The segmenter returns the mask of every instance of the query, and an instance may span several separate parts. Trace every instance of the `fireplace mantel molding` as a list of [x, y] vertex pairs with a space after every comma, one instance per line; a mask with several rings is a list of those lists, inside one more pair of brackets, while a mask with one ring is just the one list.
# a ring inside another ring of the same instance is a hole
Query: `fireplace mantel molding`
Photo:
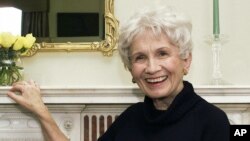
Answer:
[[[100, 87], [94, 88], [62, 86], [58, 87], [45, 86], [41, 86], [41, 91], [43, 99], [48, 108], [57, 122], [60, 129], [70, 138], [75, 141], [96, 140], [109, 126], [116, 118], [123, 111], [130, 105], [143, 100], [144, 96], [142, 92], [136, 87]], [[0, 87], [0, 140], [8, 141], [17, 140], [24, 140], [28, 139], [33, 141], [43, 141], [41, 131], [38, 123], [33, 115], [19, 106], [6, 95], [6, 94], [10, 87]], [[217, 106], [226, 112], [231, 123], [232, 124], [250, 124], [250, 86], [196, 86], [194, 91], [209, 102]], [[14, 132], [16, 136], [12, 136]]]
[[[74, 87], [68, 87], [70, 86], [63, 87], [59, 87], [41, 86], [41, 91], [43, 99], [46, 104], [130, 104], [138, 102], [143, 100], [144, 95], [138, 88], [134, 87], [102, 87], [96, 88]], [[226, 103], [229, 104], [250, 104], [250, 86], [198, 86], [194, 89], [199, 95], [211, 103], [220, 104]], [[0, 104], [12, 104], [14, 103], [11, 99], [6, 96], [6, 94], [10, 87], [0, 87]]]

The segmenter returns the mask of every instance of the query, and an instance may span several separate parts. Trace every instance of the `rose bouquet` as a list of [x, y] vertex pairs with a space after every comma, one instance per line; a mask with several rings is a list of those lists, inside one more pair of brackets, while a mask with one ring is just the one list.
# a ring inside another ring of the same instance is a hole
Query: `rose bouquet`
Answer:
[[19, 36], [11, 35], [13, 34], [6, 32], [2, 32], [4, 33], [0, 33], [0, 86], [9, 85], [22, 79], [21, 71], [23, 70], [23, 67], [18, 64], [19, 61], [20, 63], [20, 55], [24, 53], [29, 49], [32, 47], [35, 42], [36, 38], [31, 35], [33, 34], [28, 34], [25, 36]]

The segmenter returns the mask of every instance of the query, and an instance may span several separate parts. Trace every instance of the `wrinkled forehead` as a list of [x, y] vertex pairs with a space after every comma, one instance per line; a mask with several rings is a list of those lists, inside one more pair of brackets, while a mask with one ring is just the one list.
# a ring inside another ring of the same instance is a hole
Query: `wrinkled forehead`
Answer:
[[156, 30], [149, 29], [145, 30], [142, 30], [136, 34], [133, 38], [132, 43], [131, 41], [130, 48], [131, 48], [133, 44], [137, 42], [137, 41], [142, 39], [142, 38], [149, 41], [159, 41], [159, 42], [163, 40], [167, 41], [170, 44], [174, 46], [176, 46], [170, 37], [162, 30]]
[[134, 39], [130, 46], [130, 49], [129, 54], [131, 55], [134, 51], [143, 50], [149, 50], [147, 49], [154, 50], [158, 48], [169, 47], [175, 46], [170, 42], [170, 39], [164, 34], [163, 33], [159, 34], [154, 34], [153, 32], [149, 31], [145, 32], [143, 32], [137, 35]]

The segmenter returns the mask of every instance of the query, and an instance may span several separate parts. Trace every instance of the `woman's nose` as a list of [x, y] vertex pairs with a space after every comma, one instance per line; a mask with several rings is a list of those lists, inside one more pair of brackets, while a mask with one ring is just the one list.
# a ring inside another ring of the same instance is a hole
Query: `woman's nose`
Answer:
[[159, 71], [161, 68], [160, 63], [159, 65], [160, 62], [158, 60], [154, 59], [149, 59], [147, 63], [147, 65], [145, 71], [147, 73], [152, 74]]

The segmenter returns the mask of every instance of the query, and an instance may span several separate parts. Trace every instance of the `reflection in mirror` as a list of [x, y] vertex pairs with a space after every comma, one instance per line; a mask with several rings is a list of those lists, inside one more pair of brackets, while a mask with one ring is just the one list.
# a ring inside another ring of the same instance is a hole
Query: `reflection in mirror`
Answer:
[[0, 7], [7, 6], [11, 6], [16, 7], [22, 10], [22, 36], [28, 33], [32, 33], [37, 39], [37, 42], [33, 48], [27, 52], [26, 56], [30, 56], [34, 55], [38, 51], [100, 51], [107, 56], [111, 56], [115, 49], [118, 33], [118, 23], [114, 16], [114, 0], [54, 0], [32, 0], [24, 0], [20, 1], [12, 0], [1, 0]]

